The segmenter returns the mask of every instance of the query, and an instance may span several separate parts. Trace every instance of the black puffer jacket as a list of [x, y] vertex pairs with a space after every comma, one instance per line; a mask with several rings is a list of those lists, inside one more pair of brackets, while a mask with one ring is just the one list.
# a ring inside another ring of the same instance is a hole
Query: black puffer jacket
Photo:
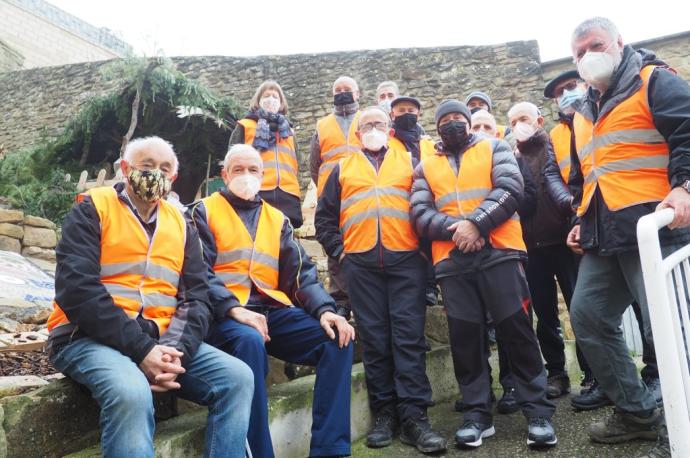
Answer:
[[[524, 183], [514, 155], [508, 143], [502, 140], [486, 140], [491, 142], [493, 151], [492, 177], [493, 189], [476, 210], [465, 217], [475, 224], [484, 238], [495, 228], [507, 220], [517, 211], [523, 195]], [[433, 241], [438, 240], [452, 240], [452, 232], [446, 228], [460, 219], [441, 212], [435, 206], [433, 194], [425, 176], [423, 163], [416, 167], [412, 191], [410, 212], [412, 223], [419, 237]], [[451, 253], [451, 258], [440, 262], [435, 267], [437, 277], [451, 275], [458, 272], [486, 268], [509, 259], [523, 258], [523, 251], [495, 249], [488, 244], [478, 253], [463, 254], [456, 248]], [[452, 153], [443, 149], [442, 142], [437, 145], [437, 154], [448, 156], [451, 164], [457, 173], [465, 150], [481, 141], [473, 136], [468, 147], [457, 153]]]
[[[651, 75], [648, 91], [648, 100], [655, 126], [669, 144], [669, 158], [668, 175], [671, 187], [677, 187], [690, 178], [690, 86], [673, 72], [660, 66]], [[587, 211], [580, 220], [580, 238], [583, 249], [604, 255], [637, 249], [636, 225], [640, 217], [655, 211], [658, 202], [637, 205], [614, 212], [608, 209], [598, 187]], [[642, 81], [639, 74], [643, 66], [650, 64], [663, 65], [652, 52], [643, 49], [636, 51], [631, 46], [626, 46], [621, 64], [614, 75], [609, 89], [602, 95], [591, 87], [584, 102], [577, 109], [585, 118], [593, 122], [607, 114], [620, 103], [630, 97], [641, 87]], [[665, 228], [660, 231], [661, 244], [690, 244], [690, 228], [672, 230]], [[575, 197], [574, 207], [581, 202], [583, 181], [581, 169], [574, 169], [569, 183]]]
[[[536, 210], [533, 215], [522, 218], [523, 236], [528, 249], [560, 244], [564, 244], [569, 230], [569, 215], [563, 215], [556, 202], [560, 197], [563, 192], [567, 193], [567, 189], [558, 171], [556, 177], [546, 174], [546, 167], [549, 162], [549, 157], [555, 157], [548, 133], [540, 128], [535, 134], [524, 142], [518, 142], [517, 146], [523, 159], [528, 165], [533, 176], [539, 177], [536, 184], [537, 188], [537, 201]], [[548, 194], [550, 190], [555, 194], [554, 198]], [[562, 184], [559, 191], [558, 182]], [[570, 198], [567, 198], [569, 204]]]

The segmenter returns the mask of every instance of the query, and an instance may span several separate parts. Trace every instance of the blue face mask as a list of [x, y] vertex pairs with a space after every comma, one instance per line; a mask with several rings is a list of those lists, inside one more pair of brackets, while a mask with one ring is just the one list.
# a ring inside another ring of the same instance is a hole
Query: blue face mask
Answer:
[[558, 108], [562, 111], [571, 106], [577, 101], [583, 97], [585, 93], [581, 88], [577, 87], [576, 89], [570, 90], [564, 89], [562, 96], [558, 100]]

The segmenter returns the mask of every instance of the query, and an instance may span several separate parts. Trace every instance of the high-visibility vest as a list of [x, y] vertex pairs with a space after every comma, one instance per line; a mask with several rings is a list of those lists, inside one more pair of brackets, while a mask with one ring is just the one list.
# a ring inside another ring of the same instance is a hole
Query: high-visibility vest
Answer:
[[[421, 138], [420, 141], [420, 161], [421, 161], [435, 154], [436, 152], [435, 145], [434, 141], [427, 138]], [[389, 150], [407, 151], [406, 147], [402, 141], [395, 137], [390, 137], [389, 139], [388, 146]]]
[[497, 134], [497, 138], [502, 139], [504, 139], [506, 134], [507, 126], [501, 125], [496, 125]]
[[208, 226], [214, 237], [217, 248], [217, 256], [213, 269], [216, 275], [237, 298], [242, 305], [246, 305], [253, 285], [262, 293], [287, 306], [291, 306], [292, 302], [285, 293], [279, 290], [279, 263], [281, 232], [285, 219], [284, 214], [263, 200], [254, 241], [245, 225], [234, 209], [220, 192], [216, 192], [202, 200], [205, 207]]
[[361, 147], [361, 143], [356, 135], [358, 120], [361, 112], [358, 111], [354, 116], [349, 128], [347, 135], [342, 131], [334, 113], [317, 120], [317, 133], [319, 141], [321, 160], [321, 164], [319, 170], [317, 188], [317, 197], [320, 195], [332, 170], [339, 161], [343, 158], [354, 152], [360, 151]]
[[[432, 191], [436, 208], [440, 211], [457, 218], [466, 216], [475, 210], [493, 189], [492, 177], [493, 149], [491, 140], [486, 139], [478, 142], [463, 153], [460, 160], [459, 172], [456, 174], [446, 155], [435, 155], [423, 161], [422, 165], [425, 178]], [[519, 218], [516, 212], [512, 217], [491, 231], [488, 242], [495, 248], [502, 249], [526, 250]], [[457, 245], [452, 241], [432, 241], [432, 256], [434, 265], [448, 258], [450, 253]]]
[[598, 186], [607, 207], [612, 211], [616, 211], [639, 204], [661, 201], [670, 191], [668, 174], [669, 154], [669, 147], [661, 133], [656, 129], [648, 102], [647, 93], [650, 76], [656, 67], [651, 65], [643, 68], [640, 73], [642, 84], [638, 91], [620, 103], [608, 113], [597, 120], [595, 124], [581, 116], [574, 117], [574, 125], [577, 151], [584, 180], [582, 201], [577, 212], [578, 216], [584, 216]]
[[565, 183], [568, 184], [571, 165], [571, 158], [570, 154], [571, 150], [571, 135], [572, 133], [570, 127], [567, 123], [559, 122], [550, 132], [550, 136], [558, 166], [562, 177]]
[[[263, 162], [264, 172], [261, 188], [262, 191], [268, 191], [278, 188], [299, 198], [301, 194], [298, 178], [298, 163], [295, 151], [294, 136], [284, 138], [278, 137], [275, 146], [260, 153]], [[237, 122], [244, 127], [245, 143], [251, 145], [255, 137], [257, 121], [250, 119], [243, 119]]]
[[410, 152], [388, 149], [378, 172], [361, 151], [353, 154], [341, 161], [339, 175], [341, 191], [340, 225], [345, 253], [359, 253], [366, 252], [374, 248], [379, 238], [386, 249], [393, 251], [410, 251], [418, 249], [418, 240], [410, 222], [409, 213], [410, 195], [413, 177], [412, 162]]
[[[154, 233], [150, 238], [138, 219], [126, 203], [120, 200], [114, 188], [102, 187], [93, 189], [80, 196], [79, 201], [86, 195], [90, 196], [99, 217], [101, 230], [100, 279], [105, 288], [112, 297], [114, 304], [122, 309], [130, 318], [135, 319], [138, 315], [155, 322], [161, 336], [166, 331], [177, 306], [177, 292], [184, 262], [186, 226], [183, 216], [177, 208], [163, 200], [158, 203], [156, 226]], [[59, 304], [53, 302], [54, 309], [48, 321], [48, 330], [70, 323]]]

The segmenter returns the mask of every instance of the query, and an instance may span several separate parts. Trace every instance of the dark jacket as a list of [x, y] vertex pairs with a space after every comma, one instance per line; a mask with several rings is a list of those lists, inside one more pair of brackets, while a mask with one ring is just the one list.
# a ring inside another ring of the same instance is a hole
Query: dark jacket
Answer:
[[[319, 282], [316, 268], [303, 248], [295, 238], [289, 222], [286, 218], [281, 231], [279, 262], [279, 280], [278, 289], [286, 294], [293, 304], [301, 307], [317, 319], [326, 311], [335, 311], [335, 302]], [[208, 226], [205, 205], [200, 201], [191, 205], [188, 211], [188, 216], [198, 230], [202, 245], [209, 285], [209, 298], [215, 310], [215, 316], [221, 319], [228, 316], [229, 309], [241, 305], [236, 297], [215, 274], [212, 268], [217, 258], [217, 245], [215, 239]], [[219, 191], [235, 210], [254, 240], [263, 201], [258, 197], [252, 201], [246, 201], [235, 196], [226, 190]], [[247, 307], [284, 307], [273, 299], [263, 294], [252, 285]]]
[[[303, 217], [301, 209], [301, 203], [300, 198], [277, 187], [272, 190], [264, 191], [259, 192], [260, 197], [283, 212], [288, 218], [295, 229], [301, 227], [303, 223]], [[229, 146], [236, 144], [245, 144], [245, 132], [243, 124], [237, 123], [235, 128], [232, 133], [229, 142]], [[295, 154], [299, 159], [298, 150], [298, 145], [295, 137]]]
[[[559, 195], [567, 190], [558, 170], [555, 177], [546, 174], [546, 168], [550, 158], [555, 161], [555, 156], [548, 133], [542, 129], [538, 129], [536, 133], [524, 142], [517, 143], [521, 158], [526, 162], [532, 175], [539, 178], [536, 183], [537, 191], [536, 211], [527, 217], [521, 217], [523, 236], [528, 249], [538, 248], [546, 246], [565, 244], [566, 238], [570, 228], [568, 215], [564, 215], [557, 205], [556, 200], [549, 195], [549, 189], [558, 188], [556, 183], [561, 182]], [[550, 182], [547, 186], [547, 177]]]
[[[56, 249], [57, 265], [55, 280], [55, 298], [71, 323], [52, 330], [49, 341], [49, 348], [55, 349], [75, 339], [87, 336], [102, 344], [112, 347], [131, 358], [136, 364], [140, 363], [156, 343], [174, 347], [184, 353], [183, 364], [195, 354], [199, 344], [205, 338], [212, 320], [212, 312], [207, 293], [208, 286], [205, 266], [196, 229], [188, 223], [183, 267], [177, 295], [178, 301], [177, 309], [167, 330], [160, 338], [156, 324], [140, 316], [135, 320], [129, 318], [121, 308], [116, 306], [100, 279], [101, 232], [99, 217], [90, 198], [87, 197], [66, 215], [62, 228], [62, 237]], [[155, 222], [148, 223], [140, 222], [151, 235], [155, 229]], [[124, 185], [120, 182], [114, 187], [121, 193]], [[121, 195], [121, 200], [128, 205], [132, 205]], [[131, 207], [137, 215], [135, 207]]]
[[[340, 219], [341, 189], [339, 176], [340, 170], [340, 163], [334, 167], [318, 200], [315, 218], [316, 237], [330, 257], [338, 259], [343, 251], [343, 241], [340, 229]], [[348, 259], [357, 264], [373, 267], [384, 267], [394, 265], [415, 255], [418, 251], [392, 251], [385, 248], [379, 239], [372, 249], [363, 253], [353, 253], [347, 255]], [[380, 152], [371, 152], [367, 150], [362, 151], [378, 172], [384, 159], [388, 147], [384, 147]], [[416, 168], [418, 161], [412, 156], [412, 166]]]
[[[669, 144], [669, 158], [668, 175], [671, 187], [678, 187], [690, 178], [690, 85], [667, 68], [659, 67], [652, 74], [649, 82], [648, 99], [655, 126]], [[580, 220], [580, 238], [583, 249], [604, 255], [637, 249], [636, 225], [640, 217], [655, 211], [656, 202], [637, 205], [614, 212], [608, 209], [597, 187], [587, 211]], [[631, 46], [625, 46], [623, 60], [613, 76], [610, 88], [603, 94], [590, 88], [583, 103], [578, 107], [578, 111], [587, 119], [593, 122], [608, 113], [620, 103], [631, 96], [641, 87], [642, 81], [639, 74], [643, 65], [652, 64], [663, 65], [652, 52], [643, 49], [636, 51]], [[659, 231], [662, 244], [690, 244], [690, 228], [672, 230], [664, 228]], [[574, 167], [570, 184], [575, 198], [574, 207], [581, 202], [583, 181], [581, 169]]]
[[523, 179], [524, 185], [524, 189], [523, 196], [520, 200], [519, 206], [517, 212], [521, 219], [522, 220], [530, 217], [537, 211], [537, 195], [538, 191], [537, 184], [528, 164], [522, 157], [516, 155], [516, 161]]
[[[440, 262], [435, 267], [437, 278], [475, 270], [480, 270], [511, 259], [525, 259], [525, 253], [517, 250], [494, 249], [488, 242], [488, 235], [490, 231], [509, 219], [518, 209], [524, 193], [524, 182], [514, 155], [508, 143], [502, 140], [491, 140], [493, 151], [492, 177], [493, 189], [477, 209], [465, 217], [477, 226], [481, 235], [487, 240], [487, 244], [480, 252], [463, 254], [456, 248], [452, 250], [450, 258]], [[413, 225], [418, 235], [432, 241], [437, 240], [447, 241], [452, 239], [452, 232], [446, 228], [461, 219], [441, 212], [436, 209], [433, 194], [425, 176], [422, 164], [416, 167], [411, 199], [411, 216]], [[437, 154], [448, 156], [451, 166], [457, 171], [462, 160], [462, 156], [467, 149], [480, 140], [473, 135], [468, 146], [456, 153], [445, 150], [442, 143], [437, 144]]]

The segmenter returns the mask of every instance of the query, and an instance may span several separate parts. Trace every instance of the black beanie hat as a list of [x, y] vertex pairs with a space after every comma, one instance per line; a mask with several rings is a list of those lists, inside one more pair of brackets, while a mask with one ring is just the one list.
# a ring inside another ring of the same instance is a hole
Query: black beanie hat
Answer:
[[446, 99], [441, 102], [438, 106], [435, 113], [435, 120], [437, 128], [440, 119], [444, 116], [450, 113], [459, 113], [463, 115], [466, 119], [469, 126], [471, 127], [471, 115], [470, 111], [467, 106], [463, 103], [455, 99]]

